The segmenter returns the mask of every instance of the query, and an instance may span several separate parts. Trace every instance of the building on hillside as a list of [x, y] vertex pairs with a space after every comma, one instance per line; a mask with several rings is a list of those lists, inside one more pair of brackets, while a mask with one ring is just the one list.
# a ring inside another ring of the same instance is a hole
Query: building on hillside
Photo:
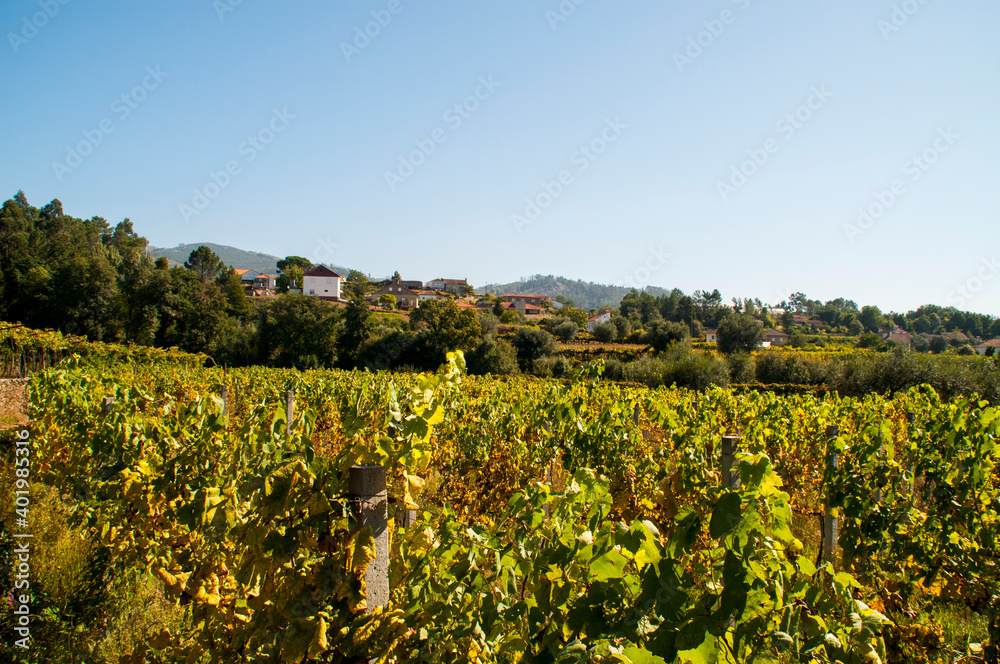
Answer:
[[459, 294], [470, 287], [466, 279], [459, 280], [455, 279], [442, 279], [431, 280], [426, 285], [427, 288], [432, 290], [450, 292], [450, 293]]
[[544, 313], [545, 309], [539, 305], [531, 304], [521, 301], [514, 302], [507, 302], [503, 303], [504, 310], [509, 310], [516, 311], [524, 315], [540, 315]]
[[312, 296], [329, 301], [341, 301], [341, 289], [345, 278], [324, 265], [320, 265], [311, 269], [304, 274], [303, 281], [303, 295]]
[[500, 299], [507, 302], [522, 302], [528, 304], [532, 304], [540, 307], [551, 306], [553, 302], [551, 297], [543, 295], [508, 294], [501, 297]]
[[784, 332], [774, 329], [770, 329], [765, 332], [763, 344], [766, 348], [782, 345], [788, 342], [790, 338], [790, 335]]
[[602, 323], [611, 321], [612, 317], [610, 312], [606, 312], [590, 318], [589, 317], [587, 324], [587, 330], [592, 333], [595, 328]]
[[448, 301], [452, 298], [445, 295], [440, 292], [424, 290], [417, 292], [418, 298], [418, 306], [424, 302], [431, 300]]
[[882, 332], [880, 336], [888, 343], [893, 344], [908, 349], [912, 349], [913, 339], [913, 335], [898, 326], [887, 332]]
[[252, 286], [255, 291], [265, 291], [265, 294], [273, 294], [276, 288], [276, 282], [277, 278], [275, 276], [263, 274], [258, 274], [252, 281]]
[[1000, 354], [1000, 339], [993, 339], [974, 347], [976, 352], [982, 355], [986, 355], [991, 347], [993, 350], [994, 355]]
[[401, 309], [410, 309], [418, 306], [418, 293], [413, 289], [406, 285], [415, 282], [404, 282], [400, 280], [395, 280], [374, 292], [369, 298], [376, 302], [382, 295], [387, 294], [394, 296], [396, 299], [396, 306]]
[[718, 343], [718, 329], [712, 329], [710, 330], [706, 330], [705, 335], [706, 333], [706, 342], [711, 343]]

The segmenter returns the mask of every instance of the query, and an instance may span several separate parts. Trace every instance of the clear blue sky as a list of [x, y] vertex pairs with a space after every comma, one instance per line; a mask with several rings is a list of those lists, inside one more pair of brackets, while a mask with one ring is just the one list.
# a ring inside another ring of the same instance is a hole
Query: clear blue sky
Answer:
[[[898, 311], [930, 302], [1000, 315], [1000, 267], [997, 263], [1000, 75], [1000, 6], [994, 0], [841, 0], [835, 3], [746, 0], [696, 2], [569, 0], [535, 2], [431, 2], [415, 0], [347, 2], [235, 0], [183, 0], [161, 3], [5, 0], [0, 11], [3, 106], [0, 194], [6, 199], [22, 188], [35, 206], [58, 197], [73, 216], [127, 218], [157, 247], [205, 241], [347, 265], [381, 276], [398, 269], [406, 278], [466, 277], [476, 286], [541, 273], [611, 283], [722, 290], [724, 297], [758, 297], [772, 304], [794, 290], [824, 300], [840, 296]], [[859, 222], [859, 207], [881, 215]]]

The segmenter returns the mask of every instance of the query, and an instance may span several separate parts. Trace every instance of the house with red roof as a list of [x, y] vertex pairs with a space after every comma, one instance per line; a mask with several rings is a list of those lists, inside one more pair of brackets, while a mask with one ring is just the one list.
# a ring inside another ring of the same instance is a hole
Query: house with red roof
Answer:
[[323, 300], [336, 302], [341, 300], [341, 287], [346, 278], [323, 265], [319, 265], [306, 272], [303, 278], [303, 295], [318, 297]]

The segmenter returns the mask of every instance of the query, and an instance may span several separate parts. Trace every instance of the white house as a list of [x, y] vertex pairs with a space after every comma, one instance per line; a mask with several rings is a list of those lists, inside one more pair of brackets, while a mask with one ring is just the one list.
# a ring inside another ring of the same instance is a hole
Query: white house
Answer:
[[313, 268], [304, 274], [303, 283], [303, 294], [307, 296], [314, 296], [324, 300], [337, 301], [341, 300], [341, 287], [345, 278], [325, 266], [321, 265]]
[[1000, 339], [994, 339], [981, 344], [976, 346], [975, 349], [979, 354], [984, 355], [988, 352], [990, 348], [994, 348], [994, 354], [1000, 353]]
[[612, 317], [610, 312], [606, 312], [588, 319], [587, 328], [589, 332], [593, 332], [594, 328], [599, 325], [605, 322], [609, 322]]
[[711, 343], [718, 343], [718, 338], [717, 329], [706, 330], [706, 342]]

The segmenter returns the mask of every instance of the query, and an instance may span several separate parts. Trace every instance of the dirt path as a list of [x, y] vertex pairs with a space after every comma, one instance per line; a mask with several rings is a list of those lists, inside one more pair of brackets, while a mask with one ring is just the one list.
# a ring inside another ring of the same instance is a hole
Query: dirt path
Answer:
[[27, 400], [26, 379], [0, 379], [0, 430], [13, 427], [26, 425], [29, 421], [26, 414], [27, 408]]

